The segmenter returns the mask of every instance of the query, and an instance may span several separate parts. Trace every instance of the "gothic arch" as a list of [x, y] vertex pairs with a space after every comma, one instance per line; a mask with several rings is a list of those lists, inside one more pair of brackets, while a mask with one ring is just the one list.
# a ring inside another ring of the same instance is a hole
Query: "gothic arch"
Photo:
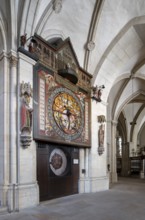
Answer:
[[1, 12], [0, 13], [0, 43], [1, 41], [0, 46], [1, 52], [2, 50], [7, 51], [7, 39], [6, 30], [6, 26], [7, 26], [4, 18]]
[[102, 66], [104, 61], [111, 51], [115, 45], [121, 38], [133, 25], [140, 24], [144, 24], [145, 22], [145, 16], [139, 16], [141, 17], [136, 17], [130, 20], [121, 30], [112, 41], [109, 45], [107, 49], [105, 51], [102, 57], [97, 65], [93, 78], [93, 82], [95, 83], [97, 75], [101, 67]]
[[[38, 7], [40, 3], [40, 1], [38, 0], [34, 1], [25, 1], [24, 4], [22, 15], [22, 17], [20, 27], [20, 35], [24, 35], [22, 34], [27, 33], [28, 35], [29, 36], [33, 35], [36, 30], [36, 19], [37, 21], [36, 17], [38, 12]], [[35, 13], [31, 13], [31, 11], [35, 11]], [[42, 16], [43, 18], [43, 15]]]
[[44, 33], [43, 31], [43, 37], [46, 41], [47, 40], [54, 38], [62, 38], [60, 39], [65, 40], [67, 38], [63, 32], [62, 30], [51, 29], [47, 29], [47, 31], [46, 29]]
[[145, 122], [145, 107], [138, 117], [136, 126], [134, 128], [132, 136], [132, 140], [135, 144], [136, 147], [137, 145], [137, 136], [139, 135], [134, 135], [135, 133], [138, 134], [141, 130]]
[[145, 128], [145, 120], [141, 125], [140, 129], [137, 136], [137, 142], [141, 148], [142, 147], [144, 147], [140, 145], [140, 138], [142, 133]]
[[[97, 81], [101, 81], [103, 78], [107, 78], [105, 87], [109, 88], [106, 90], [110, 91], [115, 81], [116, 83], [117, 78], [121, 76], [123, 74], [117, 75], [115, 72], [114, 75], [114, 79], [111, 81], [109, 81], [105, 72], [100, 69], [104, 67], [103, 66], [107, 58], [111, 52], [112, 50], [119, 41], [125, 34], [129, 29], [135, 25], [140, 24], [144, 24], [145, 22], [145, 16], [139, 16], [141, 17], [136, 17], [130, 20], [121, 30], [112, 41], [107, 48], [103, 54], [95, 69], [92, 81], [92, 84], [95, 85], [97, 84]], [[127, 77], [131, 74], [131, 73], [131, 71], [127, 73], [124, 73], [126, 78]], [[108, 68], [109, 70], [109, 65]], [[107, 100], [108, 96], [106, 99]], [[104, 82], [103, 83], [104, 85]], [[109, 92], [108, 93], [109, 95]]]
[[35, 32], [39, 35], [41, 35], [45, 25], [48, 18], [51, 14], [52, 13], [52, 9], [53, 1], [50, 1], [46, 8], [41, 16], [35, 29]]
[[134, 91], [132, 91], [132, 83], [130, 79], [128, 81], [124, 89], [120, 95], [120, 98], [118, 100], [118, 104], [117, 102], [116, 108], [114, 112], [114, 115], [112, 116], [114, 120], [118, 120], [118, 118], [121, 112], [125, 105], [129, 103], [129, 102], [135, 98], [140, 94], [141, 94], [145, 95], [144, 85], [141, 78], [137, 78], [136, 76], [135, 80], [137, 80], [139, 84], [138, 87], [134, 88]]

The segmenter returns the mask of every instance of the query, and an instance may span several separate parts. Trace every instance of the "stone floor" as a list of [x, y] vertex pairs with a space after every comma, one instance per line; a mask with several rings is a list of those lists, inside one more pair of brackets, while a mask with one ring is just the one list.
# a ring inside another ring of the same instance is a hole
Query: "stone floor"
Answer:
[[14, 213], [2, 215], [0, 215], [0, 220], [19, 220], [17, 219], [24, 220], [94, 220], [92, 219], [99, 220], [145, 220], [145, 180], [141, 180], [134, 178], [128, 179], [130, 178], [121, 178], [117, 184], [113, 184], [110, 188], [110, 190], [94, 193], [75, 195], [57, 199], [45, 202], [34, 208], [28, 209], [23, 210], [18, 213]]

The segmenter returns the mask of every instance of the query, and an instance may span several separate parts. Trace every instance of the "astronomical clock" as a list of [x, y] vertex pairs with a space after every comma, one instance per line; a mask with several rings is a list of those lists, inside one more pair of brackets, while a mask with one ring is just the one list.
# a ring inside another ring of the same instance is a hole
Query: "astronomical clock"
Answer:
[[48, 117], [49, 117], [52, 124], [53, 128], [58, 135], [63, 138], [67, 141], [72, 141], [80, 137], [83, 131], [84, 125], [84, 116], [83, 107], [78, 97], [71, 91], [66, 88], [65, 88], [59, 87], [61, 88], [56, 88], [52, 94], [50, 96], [48, 102]]
[[[38, 43], [38, 47], [42, 48], [36, 53], [40, 60], [39, 63], [35, 66], [34, 71], [34, 118], [33, 122], [34, 126], [34, 139], [39, 140], [47, 141], [52, 143], [65, 144], [72, 145], [78, 147], [90, 147], [91, 143], [90, 136], [90, 97], [91, 79], [91, 75], [84, 70], [80, 67], [69, 39], [62, 43], [58, 46], [42, 41], [37, 35], [35, 37]], [[60, 152], [53, 152], [50, 156], [51, 169], [55, 172], [56, 170], [56, 175], [59, 175], [65, 171], [61, 167], [62, 163], [66, 164], [67, 160], [63, 159], [62, 161], [60, 158], [65, 158], [61, 150], [56, 150]], [[43, 52], [40, 55], [40, 53], [41, 49]]]
[[46, 41], [36, 34], [31, 37], [31, 42], [28, 46], [28, 51], [24, 46], [26, 42], [26, 35], [21, 36], [21, 46], [18, 51], [35, 60], [36, 64], [34, 67], [33, 76], [33, 95], [32, 99], [33, 103], [33, 111], [31, 111], [31, 116], [30, 124], [32, 124], [33, 130], [33, 139], [35, 140], [37, 148], [37, 177], [40, 195], [40, 201], [78, 193], [78, 184], [80, 172], [79, 148], [87, 148], [91, 147], [91, 135], [90, 131], [91, 121], [91, 107], [90, 103], [91, 99], [91, 75], [82, 68], [80, 66], [71, 42], [69, 38], [63, 41], [62, 39], [56, 38]]

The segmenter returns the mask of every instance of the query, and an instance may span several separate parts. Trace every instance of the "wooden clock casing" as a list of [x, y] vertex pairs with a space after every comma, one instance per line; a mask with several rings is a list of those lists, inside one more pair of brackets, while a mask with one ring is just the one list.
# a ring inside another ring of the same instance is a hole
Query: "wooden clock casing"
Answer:
[[[64, 42], [61, 46], [56, 49], [43, 40], [39, 37], [35, 35], [38, 45], [41, 49], [37, 54], [39, 61], [34, 68], [34, 112], [33, 129], [34, 139], [37, 140], [48, 141], [54, 143], [67, 144], [79, 147], [91, 147], [90, 130], [90, 101], [91, 79], [91, 75], [89, 74], [80, 67], [77, 60], [73, 49], [71, 43], [69, 39]], [[71, 73], [75, 72], [75, 78], [68, 76], [69, 72]], [[63, 68], [65, 68], [65, 75], [61, 75], [59, 70], [63, 71]]]

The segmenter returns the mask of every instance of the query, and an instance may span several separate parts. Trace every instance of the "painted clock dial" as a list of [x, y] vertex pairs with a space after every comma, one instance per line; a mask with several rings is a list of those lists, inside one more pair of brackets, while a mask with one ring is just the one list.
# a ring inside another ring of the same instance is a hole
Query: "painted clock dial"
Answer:
[[73, 140], [79, 137], [81, 134], [83, 130], [84, 122], [84, 118], [83, 114], [84, 114], [82, 106], [78, 98], [74, 93], [69, 90], [65, 88], [57, 88], [51, 95], [49, 98], [48, 103], [48, 110], [49, 118], [51, 119], [51, 123], [53, 127], [53, 128], [57, 133], [60, 136], [67, 140]]
[[65, 154], [61, 149], [57, 148], [58, 149], [55, 149], [51, 152], [49, 160], [50, 167], [52, 171], [56, 176], [60, 176], [64, 175], [67, 168], [67, 159]]

